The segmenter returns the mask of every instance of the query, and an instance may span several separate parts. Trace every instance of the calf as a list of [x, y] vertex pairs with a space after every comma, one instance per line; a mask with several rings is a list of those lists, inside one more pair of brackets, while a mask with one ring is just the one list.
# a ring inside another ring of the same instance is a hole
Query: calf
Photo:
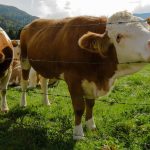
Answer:
[[[52, 78], [63, 79], [66, 81], [71, 96], [75, 117], [75, 126], [73, 132], [73, 139], [82, 139], [84, 136], [81, 120], [84, 112], [86, 110], [85, 120], [87, 128], [92, 130], [96, 128], [93, 116], [93, 108], [96, 98], [106, 94], [111, 88], [116, 78], [123, 75], [135, 72], [142, 68], [144, 64], [129, 63], [128, 65], [125, 63], [139, 61], [144, 62], [150, 60], [150, 48], [148, 40], [150, 40], [150, 34], [148, 30], [147, 24], [141, 22], [138, 18], [127, 12], [120, 12], [115, 14], [108, 19], [109, 23], [107, 25], [107, 18], [103, 17], [91, 17], [85, 16], [70, 18], [59, 20], [51, 20], [41, 19], [34, 21], [23, 29], [21, 33], [21, 53], [22, 75], [22, 93], [21, 106], [26, 106], [26, 96], [27, 82], [29, 75], [29, 71], [31, 66], [45, 78]], [[142, 40], [140, 40], [141, 34], [142, 36]], [[117, 23], [119, 22], [126, 22], [124, 23]], [[134, 21], [127, 24], [130, 21]]]
[[1, 111], [5, 112], [8, 111], [8, 107], [6, 97], [6, 92], [8, 84], [11, 74], [12, 69], [11, 66], [12, 61], [13, 57], [13, 47], [11, 41], [4, 30], [1, 27], [0, 30], [0, 83], [1, 99]]

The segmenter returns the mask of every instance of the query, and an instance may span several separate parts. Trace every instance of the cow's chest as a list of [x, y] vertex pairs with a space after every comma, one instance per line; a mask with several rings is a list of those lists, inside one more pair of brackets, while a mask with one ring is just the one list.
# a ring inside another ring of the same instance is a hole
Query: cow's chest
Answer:
[[82, 80], [82, 86], [84, 93], [84, 97], [88, 99], [94, 99], [99, 97], [102, 96], [106, 95], [113, 87], [113, 84], [116, 78], [127, 75], [131, 74], [140, 70], [145, 64], [139, 63], [141, 64], [136, 63], [134, 64], [119, 64], [117, 67], [117, 69], [112, 77], [107, 80], [107, 81], [100, 85], [100, 87], [94, 82], [93, 81], [89, 82], [89, 81], [85, 79], [86, 80]]
[[105, 83], [105, 85], [98, 86], [95, 82], [91, 81], [90, 82], [87, 80], [82, 80], [82, 85], [81, 85], [84, 92], [84, 97], [88, 99], [95, 99], [97, 98], [105, 95], [109, 92], [112, 85], [114, 81], [114, 80], [112, 77], [109, 81], [108, 79], [108, 82]]

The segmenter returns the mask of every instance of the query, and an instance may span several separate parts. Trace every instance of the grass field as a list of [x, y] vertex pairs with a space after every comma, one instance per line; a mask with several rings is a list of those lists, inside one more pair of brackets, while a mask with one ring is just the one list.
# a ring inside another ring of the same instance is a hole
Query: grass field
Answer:
[[134, 75], [121, 78], [116, 81], [114, 88], [109, 95], [97, 100], [95, 106], [94, 111], [95, 121], [97, 126], [97, 130], [93, 132], [86, 130], [83, 118], [83, 125], [85, 133], [85, 139], [77, 142], [73, 141], [72, 136], [74, 121], [74, 116], [70, 97], [54, 96], [58, 94], [63, 95], [69, 95], [66, 84], [62, 81], [60, 82], [58, 87], [50, 89], [49, 90], [53, 95], [48, 97], [51, 99], [51, 107], [46, 107], [41, 104], [41, 94], [36, 94], [42, 92], [38, 89], [30, 90], [27, 96], [28, 106], [25, 108], [20, 108], [19, 103], [21, 95], [21, 91], [15, 91], [10, 87], [7, 96], [10, 111], [4, 114], [0, 112], [0, 150], [73, 150], [122, 150], [150, 150], [150, 66], [146, 66], [144, 69]]

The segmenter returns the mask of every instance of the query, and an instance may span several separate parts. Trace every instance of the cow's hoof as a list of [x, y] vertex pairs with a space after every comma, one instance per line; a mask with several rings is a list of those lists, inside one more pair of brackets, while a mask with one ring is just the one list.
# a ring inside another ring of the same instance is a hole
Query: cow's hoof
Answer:
[[23, 108], [26, 108], [28, 106], [24, 105], [19, 107]]
[[82, 124], [78, 124], [80, 125], [76, 125], [73, 130], [73, 139], [75, 140], [79, 140], [84, 139], [84, 135], [83, 131]]
[[92, 118], [87, 121], [86, 122], [86, 126], [88, 130], [96, 131], [94, 130], [96, 130], [96, 126], [93, 118]]
[[73, 140], [84, 140], [86, 138], [84, 136], [74, 135], [73, 136]]
[[46, 106], [50, 106], [52, 104], [50, 102], [45, 104]]
[[9, 111], [9, 108], [3, 108], [2, 107], [1, 112], [6, 113]]
[[97, 128], [95, 127], [90, 129], [92, 130], [90, 131], [94, 131], [93, 132], [97, 130]]
[[51, 104], [48, 99], [46, 102], [44, 100], [43, 105], [48, 106], [52, 105]]
[[21, 90], [21, 86], [18, 86], [14, 87], [14, 89], [19, 90]]
[[27, 107], [27, 104], [20, 104], [20, 107], [25, 108]]
[[88, 129], [92, 131], [96, 131], [97, 129], [95, 125], [93, 126], [92, 126], [89, 128]]
[[46, 106], [50, 106], [52, 104], [49, 103], [45, 104], [45, 103], [42, 105]]

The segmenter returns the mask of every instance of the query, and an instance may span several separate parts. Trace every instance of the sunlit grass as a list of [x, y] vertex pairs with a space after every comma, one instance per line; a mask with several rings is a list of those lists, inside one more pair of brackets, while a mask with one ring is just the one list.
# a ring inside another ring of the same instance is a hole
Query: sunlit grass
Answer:
[[[85, 121], [83, 116], [83, 125], [85, 133], [85, 139], [77, 142], [73, 141], [72, 137], [72, 133], [74, 122], [74, 116], [70, 97], [64, 97], [69, 95], [65, 82], [61, 81], [58, 86], [49, 90], [51, 102], [51, 106], [43, 106], [41, 100], [42, 99], [40, 88], [29, 91], [27, 98], [28, 106], [25, 108], [20, 108], [19, 105], [22, 92], [9, 88], [7, 96], [10, 111], [4, 114], [0, 112], [0, 150], [63, 150], [69, 150], [73, 149], [78, 150], [85, 150], [89, 149], [94, 150], [145, 150], [150, 149], [150, 66], [148, 66], [136, 74], [121, 78], [116, 81], [114, 88], [109, 95], [101, 98], [102, 99], [97, 99], [94, 110], [94, 116], [97, 127], [97, 130], [93, 132], [89, 131], [85, 128]], [[63, 96], [58, 96], [56, 95], [65, 95]]]

